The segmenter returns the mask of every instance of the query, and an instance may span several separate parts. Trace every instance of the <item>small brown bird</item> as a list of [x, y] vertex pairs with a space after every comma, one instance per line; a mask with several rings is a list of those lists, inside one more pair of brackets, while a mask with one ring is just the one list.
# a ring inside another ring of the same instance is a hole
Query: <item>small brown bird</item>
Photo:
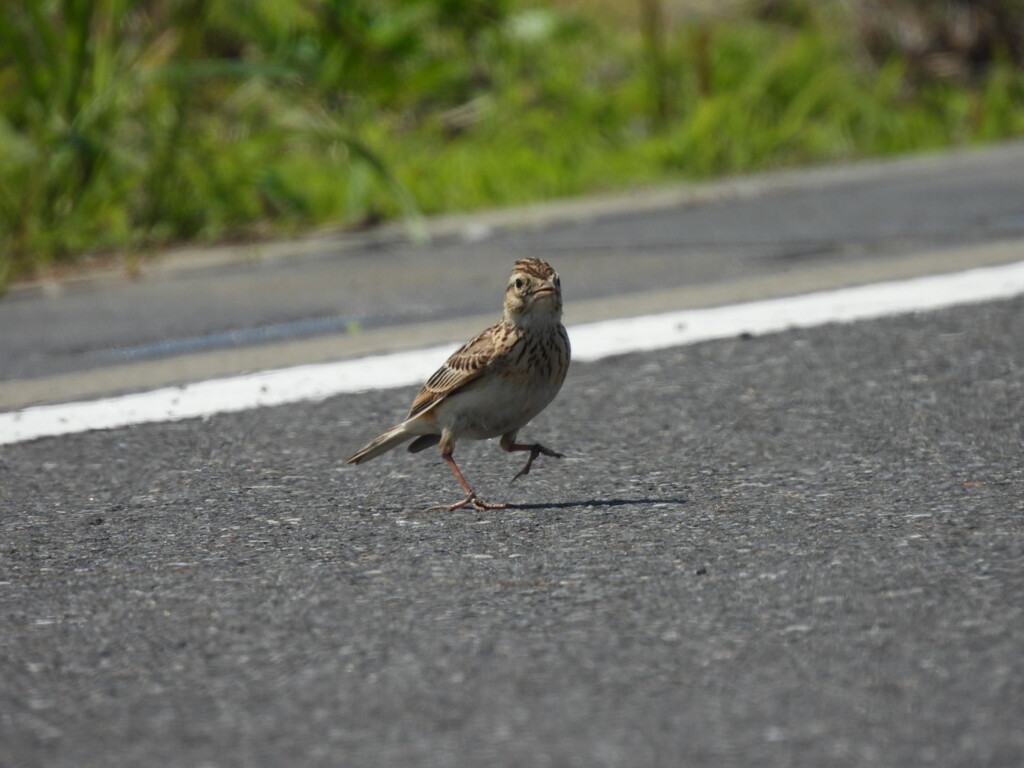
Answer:
[[462, 474], [452, 455], [458, 439], [482, 440], [501, 436], [500, 445], [506, 451], [530, 451], [525, 467], [512, 479], [528, 474], [533, 462], [540, 454], [559, 458], [563, 455], [538, 444], [517, 444], [517, 432], [537, 415], [555, 398], [566, 376], [570, 358], [570, 343], [561, 321], [562, 309], [560, 277], [547, 263], [534, 257], [516, 261], [505, 293], [503, 318], [462, 346], [428, 379], [414, 400], [406, 420], [388, 430], [346, 460], [353, 465], [370, 460], [413, 438], [408, 450], [415, 453], [439, 443], [441, 455], [467, 496], [456, 504], [431, 507], [452, 510], [469, 505], [478, 510], [505, 508], [506, 504], [490, 504], [481, 500]]

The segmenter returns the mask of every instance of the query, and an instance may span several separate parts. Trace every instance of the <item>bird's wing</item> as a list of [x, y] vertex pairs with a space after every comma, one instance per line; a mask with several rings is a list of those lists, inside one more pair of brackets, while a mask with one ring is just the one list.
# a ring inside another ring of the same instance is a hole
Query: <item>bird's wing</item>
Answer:
[[510, 341], [514, 344], [508, 333], [501, 333], [505, 329], [498, 323], [477, 335], [453, 353], [446, 361], [425, 383], [413, 401], [407, 420], [425, 412], [448, 396], [481, 376], [496, 359], [507, 352]]

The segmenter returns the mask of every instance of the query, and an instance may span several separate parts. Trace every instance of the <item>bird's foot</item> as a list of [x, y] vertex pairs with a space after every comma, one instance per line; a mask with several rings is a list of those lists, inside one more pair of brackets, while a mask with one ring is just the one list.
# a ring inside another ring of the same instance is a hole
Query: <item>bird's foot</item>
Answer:
[[424, 511], [445, 510], [450, 512], [471, 505], [474, 510], [479, 511], [483, 511], [499, 509], [505, 509], [508, 505], [504, 503], [499, 503], [495, 504], [486, 502], [480, 499], [476, 495], [471, 495], [461, 501], [451, 505], [446, 505], [442, 504], [429, 507]]
[[564, 458], [564, 455], [555, 451], [551, 450], [540, 444], [534, 444], [530, 449], [530, 455], [525, 465], [512, 479], [510, 483], [514, 482], [520, 477], [529, 474], [533, 461], [541, 454], [556, 458]]

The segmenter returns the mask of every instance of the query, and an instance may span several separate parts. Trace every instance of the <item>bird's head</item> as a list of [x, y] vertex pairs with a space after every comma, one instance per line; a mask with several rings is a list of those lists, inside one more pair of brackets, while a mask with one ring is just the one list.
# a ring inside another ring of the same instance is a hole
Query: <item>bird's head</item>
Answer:
[[557, 321], [561, 319], [562, 305], [560, 278], [550, 265], [538, 258], [527, 258], [516, 261], [505, 293], [504, 306], [506, 319], [516, 323], [540, 321]]

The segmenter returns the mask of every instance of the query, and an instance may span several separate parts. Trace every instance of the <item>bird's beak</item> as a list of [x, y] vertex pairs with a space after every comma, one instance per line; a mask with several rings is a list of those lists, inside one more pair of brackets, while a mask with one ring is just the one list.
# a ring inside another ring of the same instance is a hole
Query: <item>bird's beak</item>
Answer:
[[544, 296], [553, 296], [557, 295], [557, 290], [552, 281], [547, 281], [538, 286], [533, 292], [534, 297]]

